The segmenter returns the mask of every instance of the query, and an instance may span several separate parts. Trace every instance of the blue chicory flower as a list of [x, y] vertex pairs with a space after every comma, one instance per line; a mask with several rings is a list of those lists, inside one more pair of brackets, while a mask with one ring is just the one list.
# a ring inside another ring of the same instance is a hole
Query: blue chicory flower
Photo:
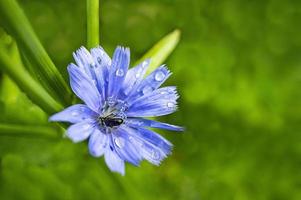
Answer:
[[165, 129], [175, 131], [183, 131], [182, 127], [159, 122], [144, 118], [170, 114], [177, 109], [177, 103], [178, 95], [175, 87], [165, 87], [159, 88], [164, 81], [171, 75], [170, 71], [163, 65], [159, 67], [146, 77], [143, 78], [150, 61], [146, 60], [140, 64], [128, 70], [130, 59], [130, 53], [129, 48], [117, 47], [114, 53], [112, 60], [101, 47], [94, 48], [89, 51], [82, 47], [73, 54], [77, 65], [73, 64], [68, 65], [68, 70], [70, 77], [70, 84], [73, 91], [84, 103], [73, 105], [58, 113], [50, 117], [50, 121], [55, 121], [68, 122], [73, 124], [67, 130], [66, 135], [74, 142], [79, 142], [88, 139], [88, 147], [91, 155], [97, 157], [104, 155], [105, 161], [110, 170], [124, 175], [125, 171], [125, 161], [137, 166], [144, 159], [155, 165], [159, 165], [161, 161], [171, 153], [172, 144], [161, 136], [148, 128], [154, 128]]

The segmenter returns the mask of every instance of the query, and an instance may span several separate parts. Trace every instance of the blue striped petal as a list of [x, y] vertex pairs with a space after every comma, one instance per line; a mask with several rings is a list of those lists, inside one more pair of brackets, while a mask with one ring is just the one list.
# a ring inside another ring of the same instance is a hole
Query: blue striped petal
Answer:
[[128, 134], [129, 134], [129, 138], [133, 145], [140, 149], [140, 153], [143, 158], [147, 160], [151, 163], [157, 165], [159, 165], [163, 159], [167, 157], [170, 153], [171, 155], [172, 144], [165, 139], [159, 135], [151, 131], [149, 131], [145, 129], [136, 129], [128, 127], [123, 128], [126, 129]]
[[83, 122], [77, 123], [73, 125], [71, 125], [67, 130], [67, 134], [66, 132], [67, 137], [71, 139], [74, 142], [80, 142], [87, 139], [91, 134], [94, 130], [94, 126], [92, 122], [88, 122], [84, 121]]
[[117, 154], [112, 147], [108, 148], [107, 149], [104, 156], [105, 157], [105, 161], [107, 165], [111, 171], [120, 173], [122, 175], [126, 174], [125, 173], [125, 165], [124, 160], [121, 159]]
[[119, 98], [127, 100], [127, 97], [130, 97], [137, 89], [137, 88], [143, 79], [144, 76], [149, 65], [150, 61], [149, 58], [138, 65], [130, 69], [129, 69], [127, 73], [121, 89], [120, 92]]
[[49, 121], [59, 121], [64, 122], [77, 123], [86, 120], [91, 120], [94, 116], [98, 115], [97, 114], [84, 104], [77, 104], [69, 107], [60, 112], [53, 115], [49, 118]]
[[110, 70], [109, 77], [108, 89], [107, 93], [107, 97], [114, 99], [118, 96], [119, 91], [122, 85], [129, 66], [130, 60], [130, 52], [128, 48], [118, 47], [117, 47], [114, 53]]
[[112, 138], [115, 150], [120, 157], [124, 160], [133, 164], [134, 165], [138, 166], [140, 163], [142, 159], [142, 157], [140, 153], [139, 152], [139, 148], [138, 148], [134, 145], [132, 143], [129, 138], [129, 134], [127, 132], [125, 128], [120, 127], [112, 134]]
[[89, 51], [84, 47], [80, 47], [74, 54], [73, 52], [73, 56], [76, 62], [76, 63], [80, 69], [86, 73], [90, 78], [92, 78], [93, 72], [92, 73], [94, 64], [95, 66], [94, 60]]
[[97, 128], [96, 127], [94, 131], [92, 134], [89, 139], [89, 143], [88, 145], [90, 154], [95, 157], [99, 157], [103, 155], [108, 147], [109, 147], [109, 136], [108, 138], [107, 134], [103, 133]]
[[101, 101], [101, 97], [94, 83], [90, 80], [88, 76], [81, 71], [76, 65], [72, 64], [68, 65], [68, 70], [70, 78], [70, 84], [73, 91], [80, 99], [84, 101], [87, 106], [93, 110], [93, 111], [98, 112], [100, 107], [101, 107], [102, 102]]
[[128, 126], [136, 128], [145, 127], [156, 128], [160, 129], [164, 129], [174, 131], [184, 131], [184, 128], [179, 126], [169, 124], [156, 121], [142, 118], [127, 118], [126, 123]]
[[148, 94], [152, 92], [161, 86], [168, 78], [171, 74], [171, 73], [167, 68], [165, 65], [163, 65], [159, 67], [144, 79], [142, 81], [137, 88], [135, 93], [134, 93], [130, 96], [128, 98], [129, 101], [132, 101], [141, 96]]
[[175, 112], [177, 108], [177, 100], [179, 96], [176, 92], [175, 87], [164, 87], [166, 88], [161, 88], [156, 90], [141, 97], [132, 102], [131, 103], [126, 113], [128, 117], [150, 117], [166, 115]]
[[103, 98], [104, 100], [106, 97], [106, 90], [108, 86], [109, 68], [111, 65], [111, 60], [110, 58], [103, 49], [101, 46], [91, 49], [91, 54], [93, 57], [95, 64], [95, 70], [97, 85], [97, 87], [99, 91]]

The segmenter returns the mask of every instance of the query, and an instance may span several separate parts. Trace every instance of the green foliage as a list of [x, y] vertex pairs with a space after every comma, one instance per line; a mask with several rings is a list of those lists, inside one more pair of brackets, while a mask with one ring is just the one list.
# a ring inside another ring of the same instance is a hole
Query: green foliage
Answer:
[[[111, 53], [117, 44], [130, 46], [133, 63], [166, 34], [175, 29], [181, 30], [181, 41], [167, 62], [173, 73], [166, 85], [177, 85], [181, 96], [179, 111], [160, 120], [186, 126], [186, 134], [162, 133], [175, 144], [174, 152], [159, 168], [144, 162], [140, 168], [127, 165], [125, 178], [112, 173], [105, 167], [103, 158], [95, 159], [88, 155], [86, 143], [74, 144], [66, 139], [51, 140], [38, 137], [25, 137], [0, 136], [0, 199], [160, 199], [234, 199], [243, 200], [290, 199], [297, 200], [301, 199], [300, 183], [301, 139], [300, 72], [301, 74], [300, 1], [255, 1], [237, 0], [230, 1], [188, 0], [149, 0], [145, 1], [121, 0], [102, 0], [100, 8], [101, 45]], [[22, 0], [20, 3], [33, 27], [58, 68], [67, 81], [66, 64], [73, 62], [71, 52], [85, 43], [85, 1], [66, 0], [56, 1]], [[47, 116], [24, 95], [6, 76], [2, 76], [0, 86], [0, 122], [48, 126]]]
[[154, 70], [165, 61], [168, 56], [173, 52], [179, 41], [180, 37], [180, 31], [178, 30], [176, 30], [174, 31], [163, 38], [158, 42], [147, 52], [137, 61], [137, 65], [138, 64], [146, 59], [150, 59], [151, 61], [148, 69], [146, 73], [146, 75], [147, 75]]
[[7, 53], [5, 48], [1, 44], [0, 49], [0, 61], [1, 69], [9, 75], [19, 86], [28, 96], [31, 99], [38, 105], [48, 113], [54, 113], [62, 109], [62, 106], [46, 92], [40, 84], [33, 79], [27, 71], [23, 68], [21, 63], [13, 60], [10, 58], [10, 54]]
[[15, 37], [24, 51], [30, 62], [33, 66], [36, 77], [40, 82], [40, 84], [44, 86], [50, 94], [54, 95], [61, 103], [66, 103], [70, 100], [71, 96], [70, 90], [62, 76], [58, 71], [37, 37], [24, 13], [15, 0], [1, 0], [0, 3], [1, 25], [7, 29], [9, 33]]

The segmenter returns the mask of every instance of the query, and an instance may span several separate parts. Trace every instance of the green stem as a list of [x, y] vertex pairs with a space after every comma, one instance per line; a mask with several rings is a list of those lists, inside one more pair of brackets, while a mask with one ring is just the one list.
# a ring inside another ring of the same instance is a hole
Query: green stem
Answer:
[[151, 60], [150, 66], [149, 67], [146, 73], [146, 75], [153, 71], [154, 70], [165, 61], [167, 57], [171, 54], [177, 45], [180, 39], [180, 30], [177, 29], [175, 30], [164, 37], [153, 46], [147, 53], [142, 56], [142, 58], [138, 60], [136, 64], [137, 64], [141, 62], [146, 59], [150, 58]]
[[60, 129], [50, 126], [46, 126], [28, 125], [10, 124], [6, 124], [0, 123], [0, 136], [35, 136], [50, 138], [60, 138], [58, 137], [62, 136], [62, 132]]
[[87, 46], [88, 48], [92, 48], [98, 45], [99, 45], [99, 0], [87, 0]]
[[6, 53], [3, 47], [0, 47], [0, 69], [2, 69], [9, 75], [12, 80], [16, 82], [16, 83], [23, 92], [25, 92], [32, 101], [39, 106], [46, 112], [50, 114], [57, 112], [62, 109], [62, 105], [60, 104], [49, 95], [42, 86], [33, 79], [27, 71], [26, 71], [21, 67], [17, 67], [15, 63], [10, 58]]
[[37, 75], [37, 78], [47, 91], [62, 103], [66, 104], [70, 103], [71, 92], [66, 82], [52, 61], [42, 45], [39, 40], [31, 25], [23, 11], [15, 0], [0, 0], [0, 10], [1, 22], [4, 27], [17, 41], [28, 56], [29, 59], [32, 64], [35, 71]]

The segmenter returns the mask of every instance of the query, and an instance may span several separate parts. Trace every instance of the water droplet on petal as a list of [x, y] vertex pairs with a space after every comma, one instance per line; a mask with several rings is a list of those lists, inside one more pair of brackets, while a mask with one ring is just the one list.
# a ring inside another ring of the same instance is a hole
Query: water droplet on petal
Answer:
[[124, 73], [123, 69], [120, 69], [120, 68], [116, 70], [116, 76], [122, 77], [124, 74]]
[[154, 150], [153, 150], [151, 154], [151, 157], [156, 160], [159, 160], [160, 158], [160, 153], [158, 151]]
[[167, 105], [168, 108], [172, 108], [176, 105], [172, 102], [168, 102]]
[[108, 105], [110, 106], [114, 106], [116, 102], [112, 97], [109, 97], [107, 101]]
[[142, 68], [146, 67], [148, 63], [147, 61], [143, 61], [142, 66]]
[[155, 75], [155, 80], [157, 81], [161, 81], [165, 78], [165, 74], [161, 71], [158, 71]]
[[75, 117], [79, 115], [80, 114], [76, 111], [74, 111], [70, 114]]
[[89, 124], [85, 124], [84, 126], [83, 124], [83, 129], [87, 130], [88, 129], [92, 126]]
[[85, 112], [86, 110], [86, 108], [84, 107], [80, 107], [81, 112]]
[[170, 88], [167, 89], [169, 93], [174, 93], [174, 89]]
[[99, 57], [98, 56], [97, 60], [100, 65], [102, 63], [102, 59]]
[[123, 148], [125, 144], [125, 140], [121, 137], [116, 137], [114, 140], [114, 141], [118, 148]]
[[139, 78], [140, 77], [140, 73], [136, 73], [135, 76], [135, 78]]
[[146, 86], [142, 89], [142, 93], [145, 94], [152, 92], [154, 90], [149, 86], [148, 85]]

